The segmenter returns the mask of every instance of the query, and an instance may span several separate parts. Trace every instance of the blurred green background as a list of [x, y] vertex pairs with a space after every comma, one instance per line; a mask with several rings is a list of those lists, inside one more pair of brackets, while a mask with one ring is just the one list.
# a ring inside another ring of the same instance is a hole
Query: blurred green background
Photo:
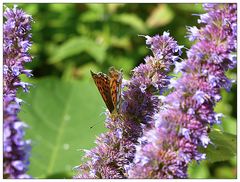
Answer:
[[[74, 173], [72, 168], [82, 162], [83, 149], [89, 149], [93, 147], [96, 136], [105, 131], [104, 124], [104, 104], [90, 75], [90, 70], [106, 72], [111, 65], [118, 69], [123, 68], [125, 80], [129, 78], [131, 70], [142, 62], [145, 56], [150, 54], [150, 50], [146, 48], [145, 39], [137, 35], [150, 35], [161, 34], [167, 30], [180, 44], [188, 48], [193, 44], [186, 39], [186, 26], [197, 26], [198, 17], [192, 15], [203, 13], [202, 4], [47, 4], [43, 3], [39, 4], [28, 3], [17, 5], [33, 17], [34, 21], [32, 25], [32, 37], [33, 45], [30, 53], [34, 56], [33, 62], [26, 65], [26, 67], [33, 70], [34, 77], [29, 79], [22, 75], [22, 79], [33, 84], [29, 95], [19, 91], [19, 96], [26, 101], [19, 115], [21, 119], [29, 125], [26, 136], [32, 140], [32, 148], [29, 172], [34, 178], [71, 178]], [[213, 162], [205, 161], [198, 164], [192, 164], [189, 169], [189, 178], [236, 178], [236, 156], [228, 160]], [[224, 113], [222, 129], [230, 134], [236, 134], [237, 93], [235, 84], [230, 94], [222, 91], [223, 101], [217, 105], [216, 111]], [[228, 73], [230, 78], [236, 78], [236, 69]], [[5, 6], [12, 7], [12, 3]]]

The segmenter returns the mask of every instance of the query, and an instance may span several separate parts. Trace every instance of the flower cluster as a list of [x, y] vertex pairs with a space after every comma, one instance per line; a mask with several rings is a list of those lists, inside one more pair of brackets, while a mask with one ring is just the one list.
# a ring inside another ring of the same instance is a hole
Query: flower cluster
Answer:
[[152, 124], [153, 119], [152, 116], [159, 111], [159, 98], [154, 95], [157, 93], [162, 93], [168, 86], [170, 78], [167, 74], [171, 69], [171, 66], [175, 64], [182, 52], [181, 51], [182, 46], [178, 46], [175, 40], [169, 36], [169, 33], [164, 32], [162, 36], [157, 35], [153, 37], [145, 36], [147, 46], [148, 44], [154, 56], [149, 56], [145, 58], [145, 63], [141, 64], [133, 70], [132, 78], [128, 81], [125, 81], [123, 85], [125, 91], [122, 94], [122, 104], [117, 114], [111, 114], [107, 113], [106, 126], [109, 130], [107, 133], [101, 135], [96, 142], [97, 145], [93, 150], [87, 151], [85, 157], [89, 159], [86, 163], [77, 167], [78, 174], [74, 178], [128, 178], [128, 172], [129, 164], [133, 161], [135, 152], [136, 151], [135, 147], [138, 142], [138, 138], [142, 135], [143, 130], [149, 128]]
[[203, 6], [207, 13], [200, 15], [199, 23], [202, 25], [201, 28], [193, 27], [188, 27], [189, 33], [188, 37], [191, 41], [195, 40], [196, 42], [187, 53], [187, 60], [177, 64], [175, 70], [177, 72], [181, 71], [182, 75], [178, 80], [172, 80], [170, 85], [174, 91], [163, 99], [164, 106], [155, 116], [154, 124], [151, 129], [144, 131], [143, 135], [139, 140], [139, 144], [136, 148], [135, 158], [128, 171], [129, 178], [186, 178], [188, 164], [193, 160], [199, 161], [207, 157], [198, 151], [198, 146], [205, 147], [211, 142], [208, 136], [209, 129], [214, 124], [219, 124], [221, 121], [222, 114], [214, 112], [215, 103], [221, 100], [220, 89], [223, 88], [230, 90], [232, 81], [226, 77], [225, 72], [236, 67], [236, 60], [237, 18], [236, 16], [237, 4], [204, 4]]
[[31, 177], [26, 174], [29, 162], [28, 158], [30, 147], [30, 140], [24, 140], [24, 130], [27, 126], [24, 122], [20, 121], [17, 115], [20, 110], [20, 107], [22, 100], [16, 97], [17, 89], [21, 86], [25, 92], [28, 92], [29, 83], [22, 82], [19, 77], [20, 74], [24, 74], [28, 76], [32, 76], [31, 70], [24, 69], [24, 63], [32, 61], [32, 59], [28, 52], [31, 45], [30, 39], [32, 35], [28, 32], [31, 30], [31, 26], [32, 18], [20, 9], [19, 10], [15, 5], [13, 9], [6, 8], [4, 15], [6, 19], [3, 28], [3, 83], [4, 81], [3, 90], [3, 114], [4, 120], [3, 125], [4, 129], [3, 138], [3, 172], [4, 178], [27, 178]]

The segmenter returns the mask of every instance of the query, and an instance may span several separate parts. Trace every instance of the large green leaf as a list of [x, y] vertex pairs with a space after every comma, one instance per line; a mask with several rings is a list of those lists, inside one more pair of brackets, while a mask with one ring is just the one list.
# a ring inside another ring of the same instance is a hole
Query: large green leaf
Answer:
[[98, 42], [86, 37], [72, 37], [74, 38], [70, 39], [66, 42], [61, 45], [50, 59], [49, 63], [56, 63], [62, 61], [67, 58], [78, 55], [83, 52], [85, 52], [89, 54], [91, 56], [98, 62], [102, 63], [104, 61], [106, 54], [106, 46], [99, 44]]
[[148, 27], [153, 28], [160, 27], [158, 26], [163, 26], [171, 22], [174, 17], [175, 14], [174, 13], [169, 6], [170, 5], [164, 4], [160, 4], [155, 7], [155, 8], [152, 12], [147, 20], [147, 23]]
[[[26, 137], [32, 139], [32, 150], [30, 160], [30, 165], [29, 174], [36, 178], [67, 178], [72, 176], [72, 168], [80, 163], [82, 154], [84, 152], [78, 149], [88, 149], [94, 147], [94, 141], [97, 135], [105, 130], [104, 127], [104, 115], [100, 115], [104, 111], [103, 107], [103, 103], [93, 81], [86, 80], [84, 81], [79, 81], [65, 82], [52, 78], [45, 78], [35, 82], [35, 86], [31, 90], [30, 94], [19, 94], [25, 100], [26, 104], [24, 104], [19, 117], [28, 124], [27, 135]], [[98, 124], [91, 129], [89, 128], [95, 124]]]
[[181, 11], [195, 13], [202, 13], [203, 11], [202, 3], [201, 5], [200, 3], [198, 4], [182, 3], [181, 4], [179, 3], [177, 4], [171, 4], [170, 6], [174, 8], [176, 12]]
[[201, 148], [201, 150], [202, 152], [207, 154], [207, 159], [209, 162], [213, 162], [222, 161], [228, 160], [235, 156], [236, 156], [237, 150], [237, 139], [236, 135], [231, 134], [215, 130], [209, 134], [210, 136], [210, 138], [213, 144], [208, 145], [208, 147], [206, 148]]
[[135, 15], [136, 14], [127, 13], [123, 13], [121, 14], [115, 14], [112, 16], [112, 20], [116, 22], [117, 22], [128, 25], [129, 26], [133, 28], [140, 33], [145, 33], [147, 29], [144, 23], [141, 18]]
[[207, 167], [207, 161], [200, 161], [202, 162], [198, 164], [196, 161], [193, 161], [193, 162], [189, 164], [188, 168], [188, 172], [187, 173], [189, 178], [192, 179], [196, 179], [203, 178], [201, 179], [206, 178], [204, 179], [209, 178], [210, 174], [209, 175], [209, 171]]

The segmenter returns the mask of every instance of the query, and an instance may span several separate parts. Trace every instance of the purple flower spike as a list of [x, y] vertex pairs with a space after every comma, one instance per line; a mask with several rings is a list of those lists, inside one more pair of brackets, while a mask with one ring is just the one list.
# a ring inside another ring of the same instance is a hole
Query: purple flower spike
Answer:
[[21, 87], [27, 92], [30, 84], [22, 82], [19, 77], [20, 74], [26, 74], [27, 76], [31, 76], [31, 71], [24, 68], [24, 63], [32, 60], [31, 56], [26, 52], [30, 49], [31, 43], [30, 41], [31, 35], [29, 32], [31, 30], [31, 26], [32, 18], [20, 9], [19, 10], [15, 5], [13, 9], [6, 8], [4, 13], [5, 21], [3, 27], [3, 79], [4, 83], [3, 88], [3, 111], [4, 121], [3, 125], [4, 129], [3, 138], [3, 172], [4, 178], [10, 178], [14, 179], [19, 178], [30, 178], [30, 176], [26, 174], [28, 167], [29, 162], [30, 140], [24, 140], [25, 131], [24, 131], [27, 126], [24, 122], [20, 121], [17, 115], [20, 110], [20, 106], [23, 101], [16, 97], [17, 89]]
[[[77, 168], [77, 174], [74, 178], [128, 178], [127, 170], [128, 170], [132, 161], [133, 161], [136, 150], [136, 144], [139, 142], [138, 139], [142, 134], [143, 130], [148, 129], [153, 123], [153, 117], [159, 110], [160, 99], [154, 95], [157, 93], [162, 93], [168, 86], [170, 77], [167, 75], [171, 67], [181, 54], [181, 46], [178, 46], [176, 41], [168, 35], [170, 33], [164, 32], [162, 36], [158, 35], [151, 37], [145, 35], [146, 43], [150, 48], [153, 53], [153, 56], [149, 56], [145, 58], [145, 63], [141, 64], [133, 70], [132, 78], [128, 81], [123, 82], [126, 89], [122, 94], [122, 104], [117, 115], [111, 115], [107, 112], [106, 127], [110, 130], [106, 133], [101, 135], [96, 141], [97, 147], [87, 152], [85, 155], [89, 160], [85, 163]], [[146, 156], [142, 162], [143, 165], [149, 161]]]
[[206, 154], [203, 154], [198, 151], [199, 146], [206, 148], [211, 142], [208, 135], [208, 129], [214, 124], [219, 124], [222, 113], [214, 113], [214, 105], [221, 99], [220, 90], [222, 88], [229, 90], [232, 82], [226, 77], [225, 72], [236, 67], [236, 44], [237, 4], [204, 4], [204, 7], [207, 12], [200, 17], [199, 23], [203, 24], [200, 29], [188, 27], [190, 40], [196, 40], [196, 42], [187, 53], [188, 59], [178, 65], [175, 72], [182, 71], [182, 76], [177, 80], [172, 81], [171, 86], [175, 90], [163, 99], [164, 106], [155, 116], [155, 124], [151, 129], [143, 131], [143, 136], [138, 140], [143, 142], [139, 142], [140, 144], [136, 146], [135, 158], [128, 168], [128, 172], [129, 178], [187, 178], [187, 170], [188, 164], [194, 160], [199, 161], [206, 159]]

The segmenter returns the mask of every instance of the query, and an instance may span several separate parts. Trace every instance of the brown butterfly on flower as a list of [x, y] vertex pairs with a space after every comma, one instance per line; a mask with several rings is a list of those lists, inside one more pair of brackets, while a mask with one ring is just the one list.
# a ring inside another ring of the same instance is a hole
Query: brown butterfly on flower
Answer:
[[109, 71], [108, 75], [105, 74], [101, 72], [99, 73], [95, 73], [91, 71], [92, 77], [103, 99], [110, 113], [117, 112], [118, 112], [120, 104], [121, 94], [121, 88], [123, 73], [122, 75], [122, 70], [118, 71], [112, 67], [108, 69], [110, 70]]

